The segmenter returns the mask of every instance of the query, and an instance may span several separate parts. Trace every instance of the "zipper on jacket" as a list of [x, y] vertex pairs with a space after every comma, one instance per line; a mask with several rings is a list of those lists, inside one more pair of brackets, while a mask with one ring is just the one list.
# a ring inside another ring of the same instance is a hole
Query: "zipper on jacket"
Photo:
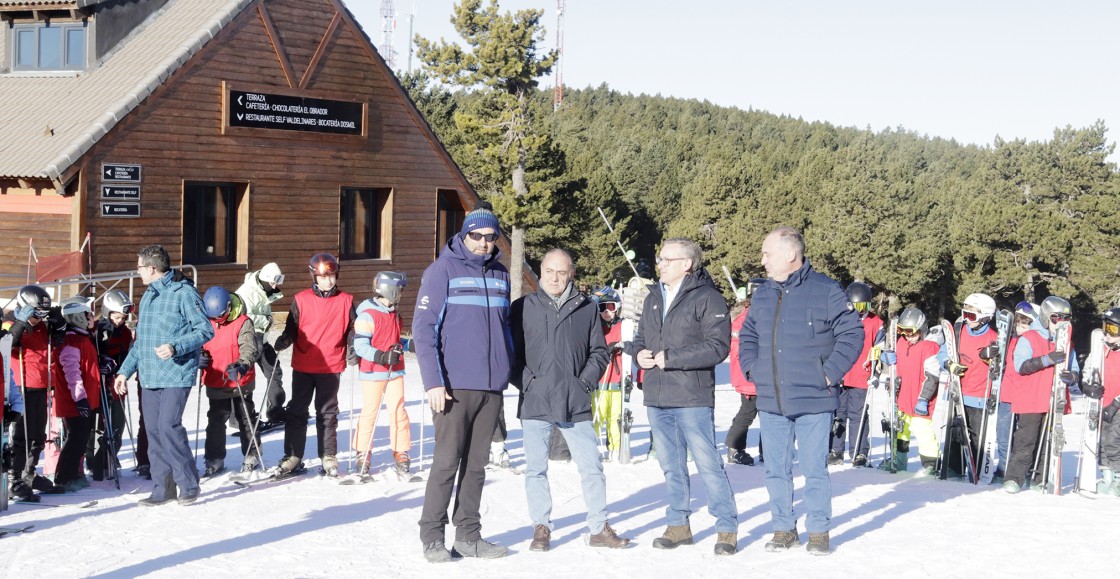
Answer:
[[778, 372], [778, 332], [783, 291], [779, 286], [778, 300], [775, 312], [774, 322], [772, 332], [772, 359], [775, 393], [775, 397], [779, 414], [784, 415], [782, 408]]
[[486, 331], [487, 341], [487, 351], [488, 359], [486, 363], [487, 373], [487, 386], [486, 391], [490, 391], [490, 385], [492, 381], [491, 360], [492, 355], [491, 326], [490, 312], [489, 291], [486, 274], [488, 269], [488, 265], [485, 261], [482, 266], [482, 277], [485, 300], [485, 307], [487, 323]]

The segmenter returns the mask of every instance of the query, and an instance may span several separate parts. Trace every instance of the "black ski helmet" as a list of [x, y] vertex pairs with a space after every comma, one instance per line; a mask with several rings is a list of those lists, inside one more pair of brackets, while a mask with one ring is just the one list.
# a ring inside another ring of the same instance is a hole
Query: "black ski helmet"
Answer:
[[872, 289], [867, 283], [856, 281], [847, 286], [846, 293], [849, 301], [854, 304], [857, 303], [869, 303], [873, 297]]
[[1107, 310], [1101, 314], [1102, 324], [1102, 328], [1107, 335], [1115, 336], [1120, 335], [1120, 307], [1115, 307]]
[[316, 276], [338, 276], [340, 267], [336, 258], [328, 253], [318, 253], [311, 257], [309, 264], [309, 268], [313, 281]]
[[44, 312], [51, 307], [51, 298], [49, 294], [45, 289], [38, 285], [33, 284], [22, 287], [17, 294], [16, 303], [16, 308], [21, 308], [28, 305], [34, 307], [37, 311]]

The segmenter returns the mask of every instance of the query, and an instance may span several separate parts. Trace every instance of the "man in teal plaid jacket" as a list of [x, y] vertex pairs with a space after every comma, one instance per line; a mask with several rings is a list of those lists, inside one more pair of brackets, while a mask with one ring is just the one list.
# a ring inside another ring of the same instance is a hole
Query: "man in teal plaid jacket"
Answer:
[[195, 288], [188, 281], [174, 281], [167, 252], [159, 245], [151, 245], [139, 250], [137, 269], [143, 282], [148, 286], [140, 301], [137, 340], [124, 361], [115, 379], [114, 390], [123, 395], [127, 390], [126, 381], [139, 371], [144, 391], [141, 404], [147, 428], [152, 479], [156, 486], [150, 496], [140, 501], [143, 506], [159, 505], [175, 500], [184, 505], [195, 501], [199, 493], [199, 477], [182, 418], [191, 389], [195, 385], [201, 347], [213, 337], [213, 329], [203, 310], [203, 303]]

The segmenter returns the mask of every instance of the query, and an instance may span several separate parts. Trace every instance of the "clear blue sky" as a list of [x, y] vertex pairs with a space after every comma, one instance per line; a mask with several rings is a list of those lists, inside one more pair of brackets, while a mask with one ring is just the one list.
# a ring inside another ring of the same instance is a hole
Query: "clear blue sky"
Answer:
[[[1120, 2], [1104, 0], [940, 0], [934, 3], [899, 0], [730, 0], [706, 1], [566, 0], [564, 85], [579, 88], [606, 83], [617, 91], [702, 99], [721, 104], [876, 130], [897, 127], [967, 143], [990, 144], [997, 135], [1005, 139], [1048, 140], [1056, 127], [1084, 127], [1101, 118], [1107, 123], [1110, 143], [1120, 136], [1120, 43], [1117, 39]], [[414, 34], [459, 41], [449, 21], [454, 0], [396, 0], [398, 69], [406, 69], [410, 9], [415, 6]], [[380, 43], [380, 0], [344, 0], [376, 43]], [[544, 8], [547, 48], [555, 45], [556, 1], [501, 0], [501, 9]], [[541, 86], [552, 87], [550, 77]]]

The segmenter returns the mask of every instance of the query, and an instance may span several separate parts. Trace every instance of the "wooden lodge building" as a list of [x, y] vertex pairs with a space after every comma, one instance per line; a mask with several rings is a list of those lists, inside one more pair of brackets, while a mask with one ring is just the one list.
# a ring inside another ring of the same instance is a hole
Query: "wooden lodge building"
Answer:
[[410, 277], [401, 310], [409, 324], [420, 277], [478, 197], [365, 34], [340, 0], [0, 0], [0, 274], [24, 276], [31, 237], [39, 257], [77, 250], [89, 232], [94, 273], [135, 270], [137, 249], [152, 242], [164, 245], [175, 263], [196, 265], [201, 288], [221, 284], [233, 291], [247, 273], [275, 260], [286, 274], [285, 299], [273, 308], [285, 312], [291, 296], [310, 285], [307, 263], [312, 254], [326, 251], [341, 258], [340, 287], [362, 299], [370, 296], [370, 282], [378, 270], [401, 271]]

